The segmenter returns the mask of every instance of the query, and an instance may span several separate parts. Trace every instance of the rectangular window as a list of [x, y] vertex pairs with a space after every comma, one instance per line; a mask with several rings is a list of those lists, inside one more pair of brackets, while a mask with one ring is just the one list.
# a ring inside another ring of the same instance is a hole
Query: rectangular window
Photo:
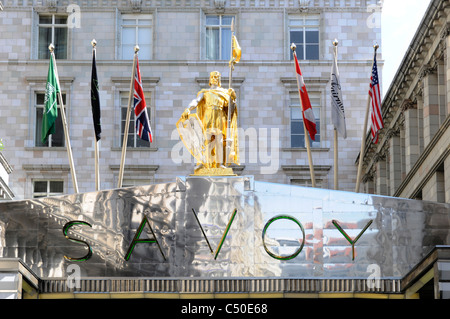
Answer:
[[[297, 92], [290, 94], [290, 113], [291, 121], [290, 119], [291, 131], [291, 148], [306, 148], [305, 133], [303, 122], [302, 109], [300, 104], [300, 100]], [[314, 114], [316, 122], [316, 126], [317, 132], [315, 136], [315, 141], [312, 141], [308, 134], [309, 141], [311, 147], [320, 147], [320, 142], [321, 138], [320, 131], [320, 97], [309, 94], [311, 104]]]
[[206, 38], [206, 60], [230, 60], [231, 48], [231, 26], [234, 16], [224, 15], [206, 15], [206, 28], [205, 32]]
[[[42, 122], [43, 114], [45, 107], [44, 100], [45, 102], [45, 93], [35, 93], [35, 112], [36, 116], [35, 135], [35, 147], [63, 147], [65, 142], [64, 133], [61, 116], [60, 108], [58, 105], [58, 116], [55, 123], [55, 133], [49, 136], [46, 143], [42, 143], [41, 139], [42, 133]], [[66, 94], [62, 94], [64, 106], [66, 99]]]
[[54, 51], [56, 59], [68, 59], [68, 33], [67, 16], [53, 15], [39, 15], [38, 34], [38, 59], [49, 59], [50, 55], [49, 46], [52, 42], [55, 47]]
[[62, 195], [64, 192], [64, 182], [59, 180], [36, 180], [34, 181], [33, 182], [33, 198], [45, 197], [52, 196]]
[[143, 186], [148, 185], [151, 183], [150, 178], [144, 179], [140, 179], [124, 178], [122, 183], [122, 187], [128, 187]]
[[[302, 17], [289, 17], [289, 32], [290, 44], [293, 43], [296, 45], [296, 52], [298, 59], [303, 60], [319, 60], [319, 31], [320, 21], [317, 16], [304, 16]], [[293, 58], [292, 49], [290, 51], [290, 55], [291, 61]]]
[[134, 49], [135, 45], [139, 45], [139, 60], [147, 60], [151, 59], [152, 53], [152, 27], [153, 23], [152, 19], [152, 15], [144, 15], [123, 15], [122, 18], [122, 59], [127, 60], [132, 60], [134, 56]]
[[[128, 123], [129, 127], [127, 142], [127, 147], [132, 148], [146, 147], [150, 147], [150, 142], [144, 140], [140, 138], [136, 131], [136, 118], [133, 108], [131, 111], [130, 122]], [[127, 115], [128, 101], [128, 93], [123, 92], [120, 96], [121, 120], [121, 137], [120, 144], [122, 147]], [[144, 92], [145, 99], [147, 104], [147, 112], [149, 117], [150, 127], [152, 127], [152, 120], [149, 106], [151, 96], [149, 92]]]

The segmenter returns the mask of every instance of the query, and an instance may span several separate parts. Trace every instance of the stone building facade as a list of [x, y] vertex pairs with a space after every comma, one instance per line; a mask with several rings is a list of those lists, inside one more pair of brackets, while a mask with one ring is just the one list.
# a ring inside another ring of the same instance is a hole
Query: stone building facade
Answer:
[[14, 198], [15, 197], [13, 192], [12, 191], [9, 186], [9, 176], [12, 172], [12, 168], [6, 159], [0, 151], [0, 201], [3, 200], [10, 200]]
[[[130, 134], [125, 163], [124, 186], [172, 181], [177, 176], [192, 174], [195, 163], [180, 141], [175, 124], [184, 110], [200, 89], [207, 87], [209, 72], [217, 70], [222, 73], [222, 85], [228, 87], [230, 22], [234, 18], [236, 35], [242, 50], [241, 60], [233, 72], [232, 85], [238, 96], [241, 162], [234, 170], [239, 175], [253, 175], [257, 180], [288, 184], [311, 185], [309, 166], [301, 120], [294, 65], [291, 59], [290, 43], [295, 41], [302, 70], [319, 128], [318, 138], [311, 145], [317, 187], [333, 188], [334, 150], [330, 103], [330, 74], [333, 57], [333, 39], [339, 39], [338, 60], [347, 120], [347, 139], [339, 138], [339, 190], [354, 190], [356, 175], [355, 159], [359, 151], [374, 45], [381, 42], [381, 29], [377, 21], [382, 6], [375, 0], [225, 0], [147, 0], [139, 1], [117, 0], [84, 1], [53, 0], [3, 1], [4, 10], [0, 14], [0, 136], [7, 146], [3, 152], [14, 170], [10, 177], [10, 185], [17, 199], [74, 192], [63, 133], [56, 133], [47, 144], [41, 144], [39, 133], [49, 60], [48, 46], [51, 41], [55, 44], [56, 61], [64, 99], [79, 192], [94, 192], [94, 134], [90, 101], [90, 84], [92, 53], [91, 39], [97, 40], [97, 65], [102, 113], [102, 138], [100, 142], [100, 189], [117, 188], [125, 108], [128, 100], [134, 43], [140, 45], [139, 62], [153, 134], [153, 143], [147, 146]], [[383, 65], [380, 48], [378, 59], [381, 71]]]
[[363, 180], [366, 192], [378, 194], [450, 203], [450, 197], [450, 32], [450, 5], [448, 1], [432, 0], [430, 5], [409, 47], [382, 104], [382, 109], [385, 127], [382, 132], [382, 137], [377, 145], [369, 143], [369, 136], [364, 156], [365, 173]]

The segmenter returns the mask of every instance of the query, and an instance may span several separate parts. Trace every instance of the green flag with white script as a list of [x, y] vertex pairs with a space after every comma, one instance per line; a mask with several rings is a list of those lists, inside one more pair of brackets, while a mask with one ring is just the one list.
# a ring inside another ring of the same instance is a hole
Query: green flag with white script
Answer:
[[45, 100], [44, 102], [45, 106], [43, 113], [42, 128], [42, 133], [41, 137], [42, 143], [45, 143], [49, 135], [55, 133], [55, 122], [58, 115], [57, 106], [57, 94], [60, 90], [58, 85], [57, 76], [53, 64], [53, 60], [50, 56], [50, 61], [46, 87]]

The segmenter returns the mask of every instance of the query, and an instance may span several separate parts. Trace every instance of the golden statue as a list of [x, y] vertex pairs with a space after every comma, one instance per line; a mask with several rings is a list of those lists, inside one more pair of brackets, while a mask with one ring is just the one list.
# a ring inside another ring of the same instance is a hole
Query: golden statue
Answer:
[[[204, 89], [198, 92], [196, 99], [192, 100], [187, 109], [185, 110], [177, 124], [178, 131], [183, 142], [192, 155], [197, 159], [199, 165], [195, 170], [195, 175], [234, 175], [232, 170], [230, 164], [234, 163], [239, 165], [239, 156], [237, 126], [236, 92], [231, 88], [227, 90], [221, 87], [221, 74], [217, 71], [210, 72], [209, 89]], [[190, 113], [196, 108], [197, 113]]]
[[[239, 154], [237, 122], [236, 92], [231, 88], [232, 71], [234, 70], [234, 64], [239, 62], [241, 57], [241, 49], [234, 34], [234, 19], [231, 26], [232, 35], [231, 40], [232, 53], [231, 51], [229, 82], [229, 88], [228, 90], [221, 87], [221, 74], [217, 71], [210, 72], [209, 89], [203, 89], [197, 94], [197, 98], [192, 101], [184, 112], [179, 120], [176, 124], [180, 137], [186, 147], [197, 161], [198, 165], [194, 171], [194, 175], [235, 175], [230, 165], [234, 163], [240, 165]], [[196, 108], [197, 113], [190, 113]]]

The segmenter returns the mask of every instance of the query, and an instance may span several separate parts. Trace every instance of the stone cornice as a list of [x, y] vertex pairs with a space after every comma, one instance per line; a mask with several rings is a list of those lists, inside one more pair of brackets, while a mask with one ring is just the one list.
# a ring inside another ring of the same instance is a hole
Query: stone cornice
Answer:
[[[199, 77], [195, 78], [195, 80], [196, 84], [197, 83], [202, 87], [207, 87], [209, 84], [209, 77]], [[245, 78], [243, 77], [232, 77], [232, 83], [233, 87], [240, 87], [245, 80]], [[228, 87], [229, 79], [229, 77], [224, 76], [226, 77], [221, 76], [221, 83], [222, 87]]]
[[12, 167], [8, 162], [1, 152], [0, 153], [0, 165], [2, 165], [7, 173], [10, 174], [12, 173], [13, 169]]
[[[309, 78], [305, 81], [306, 83], [306, 87], [310, 89], [315, 90], [322, 88], [324, 88], [329, 81], [330, 81], [330, 77], [307, 77]], [[297, 79], [294, 77], [283, 77], [279, 79], [287, 89], [292, 90], [297, 90], [298, 88]]]
[[69, 165], [49, 164], [23, 164], [22, 167], [25, 171], [49, 171], [56, 172], [54, 171], [61, 172], [68, 172], [70, 171], [70, 167]]
[[[146, 84], [151, 86], [152, 87], [156, 86], [156, 84], [160, 81], [160, 77], [141, 77], [142, 83], [146, 83]], [[111, 77], [111, 82], [115, 83], [116, 84], [129, 84], [130, 82], [130, 77]]]
[[[24, 79], [29, 83], [43, 83], [47, 81], [47, 77], [41, 76], [28, 76]], [[60, 84], [61, 83], [71, 83], [73, 82], [75, 78], [73, 77], [59, 77]]]
[[[140, 172], [145, 171], [154, 173], [155, 172], [159, 169], [159, 165], [125, 165], [125, 167], [127, 171], [131, 171]], [[111, 165], [109, 166], [110, 170], [117, 171], [120, 169], [120, 165]]]
[[12, 8], [21, 8], [25, 9], [31, 6], [37, 7], [50, 12], [59, 11], [71, 5], [79, 6], [81, 10], [91, 8], [106, 8], [113, 9], [118, 8], [138, 12], [152, 8], [161, 8], [165, 7], [180, 8], [209, 8], [219, 10], [225, 10], [233, 8], [243, 9], [252, 8], [264, 9], [283, 8], [294, 9], [299, 13], [311, 13], [323, 11], [357, 11], [372, 12], [374, 7], [381, 9], [382, 6], [375, 0], [292, 0], [192, 0], [99, 0], [95, 1], [81, 0], [33, 0], [25, 1], [5, 0], [4, 5], [5, 11]]
[[[305, 174], [309, 176], [310, 172], [310, 167], [307, 165], [282, 165], [281, 168], [283, 171], [291, 175], [294, 174]], [[321, 176], [327, 175], [331, 168], [331, 166], [327, 165], [314, 165], [314, 170], [316, 174], [316, 175]]]

